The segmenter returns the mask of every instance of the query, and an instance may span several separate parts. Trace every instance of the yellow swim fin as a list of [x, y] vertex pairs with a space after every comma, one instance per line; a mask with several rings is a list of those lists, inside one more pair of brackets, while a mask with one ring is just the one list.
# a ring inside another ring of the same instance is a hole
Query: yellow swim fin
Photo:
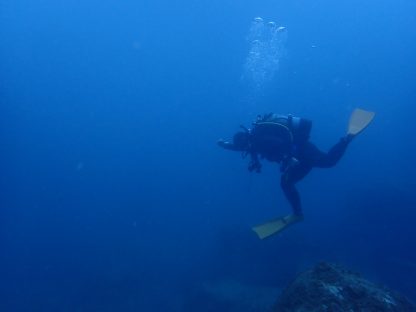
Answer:
[[280, 232], [290, 225], [303, 220], [303, 217], [294, 215], [291, 214], [284, 217], [280, 217], [266, 222], [257, 226], [256, 226], [251, 229], [257, 234], [260, 239], [263, 239]]
[[354, 136], [360, 133], [370, 124], [373, 119], [375, 115], [375, 113], [374, 112], [366, 111], [359, 108], [355, 109], [351, 115], [349, 122], [348, 129], [348, 133], [346, 134]]

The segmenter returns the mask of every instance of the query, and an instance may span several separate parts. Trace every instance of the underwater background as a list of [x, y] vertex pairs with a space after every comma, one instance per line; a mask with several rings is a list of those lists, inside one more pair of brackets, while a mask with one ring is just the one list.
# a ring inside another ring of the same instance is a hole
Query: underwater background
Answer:
[[[195, 285], [216, 281], [233, 281], [226, 285], [284, 288], [297, 274], [322, 260], [340, 263], [416, 301], [416, 226], [415, 109], [416, 99], [416, 2], [412, 0], [288, 1], [216, 1], [164, 0], [117, 1], [7, 0], [0, 2], [0, 169], [0, 310], [5, 311], [184, 311], [188, 303], [199, 306], [192, 294]], [[279, 165], [263, 162], [262, 174], [248, 173], [246, 159], [217, 147], [218, 138], [230, 139], [242, 124], [248, 127], [258, 114], [274, 112], [313, 119], [311, 140], [325, 151], [345, 134], [349, 117], [355, 106], [376, 112], [374, 122], [352, 143], [340, 163], [332, 169], [314, 169], [299, 185], [306, 220], [263, 242], [251, 230], [252, 226], [291, 211], [280, 189]]]

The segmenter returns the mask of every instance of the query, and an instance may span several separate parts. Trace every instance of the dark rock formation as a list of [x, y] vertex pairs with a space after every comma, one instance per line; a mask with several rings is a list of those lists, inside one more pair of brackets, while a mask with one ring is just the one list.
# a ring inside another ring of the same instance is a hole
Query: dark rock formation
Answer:
[[404, 297], [392, 291], [368, 281], [356, 274], [336, 265], [325, 263], [320, 263], [312, 269], [301, 274], [283, 291], [279, 300], [274, 309], [277, 312], [322, 312], [326, 311], [365, 312], [405, 312], [416, 311], [416, 307]]

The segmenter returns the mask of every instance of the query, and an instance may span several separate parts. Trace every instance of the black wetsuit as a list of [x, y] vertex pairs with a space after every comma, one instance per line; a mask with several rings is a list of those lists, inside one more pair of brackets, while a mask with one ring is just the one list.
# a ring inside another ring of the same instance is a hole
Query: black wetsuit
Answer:
[[334, 166], [340, 159], [343, 155], [352, 137], [344, 137], [326, 153], [319, 150], [314, 144], [309, 141], [309, 136], [304, 136], [303, 139], [282, 148], [280, 141], [270, 137], [265, 139], [263, 134], [259, 135], [253, 134], [254, 131], [246, 133], [248, 145], [243, 148], [238, 144], [227, 142], [221, 140], [217, 143], [223, 148], [236, 151], [242, 151], [251, 156], [251, 160], [248, 169], [252, 171], [260, 172], [261, 165], [259, 161], [259, 156], [273, 162], [281, 163], [281, 187], [293, 210], [294, 214], [298, 215], [302, 215], [302, 210], [300, 197], [295, 185], [299, 181], [305, 177], [314, 167], [323, 168], [328, 168]]

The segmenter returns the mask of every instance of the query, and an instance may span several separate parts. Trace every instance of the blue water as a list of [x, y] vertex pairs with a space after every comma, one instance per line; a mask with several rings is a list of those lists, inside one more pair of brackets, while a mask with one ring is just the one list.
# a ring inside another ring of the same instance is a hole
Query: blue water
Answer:
[[[414, 243], [416, 236], [415, 145], [416, 61], [416, 2], [411, 0], [289, 1], [189, 1], [105, 1], [17, 0], [0, 3], [0, 120], [1, 124], [0, 229], [0, 310], [5, 311], [182, 311], [194, 286], [212, 280], [233, 280], [243, 284], [283, 288], [299, 272], [322, 260], [338, 262], [415, 300], [416, 258]], [[291, 209], [280, 191], [278, 165], [264, 162], [262, 174], [250, 174], [239, 154], [222, 150], [215, 145], [218, 138], [230, 138], [242, 123], [248, 127], [257, 114], [274, 111], [313, 119], [312, 141], [325, 151], [344, 134], [349, 116], [355, 106], [377, 112], [376, 118], [367, 130], [354, 141], [339, 164], [332, 169], [315, 169], [298, 185], [303, 201], [305, 221], [266, 241], [259, 241], [249, 227], [276, 216], [289, 213]], [[273, 77], [255, 86], [242, 76], [251, 46], [247, 39], [254, 18], [258, 16], [285, 27], [287, 34]]]

